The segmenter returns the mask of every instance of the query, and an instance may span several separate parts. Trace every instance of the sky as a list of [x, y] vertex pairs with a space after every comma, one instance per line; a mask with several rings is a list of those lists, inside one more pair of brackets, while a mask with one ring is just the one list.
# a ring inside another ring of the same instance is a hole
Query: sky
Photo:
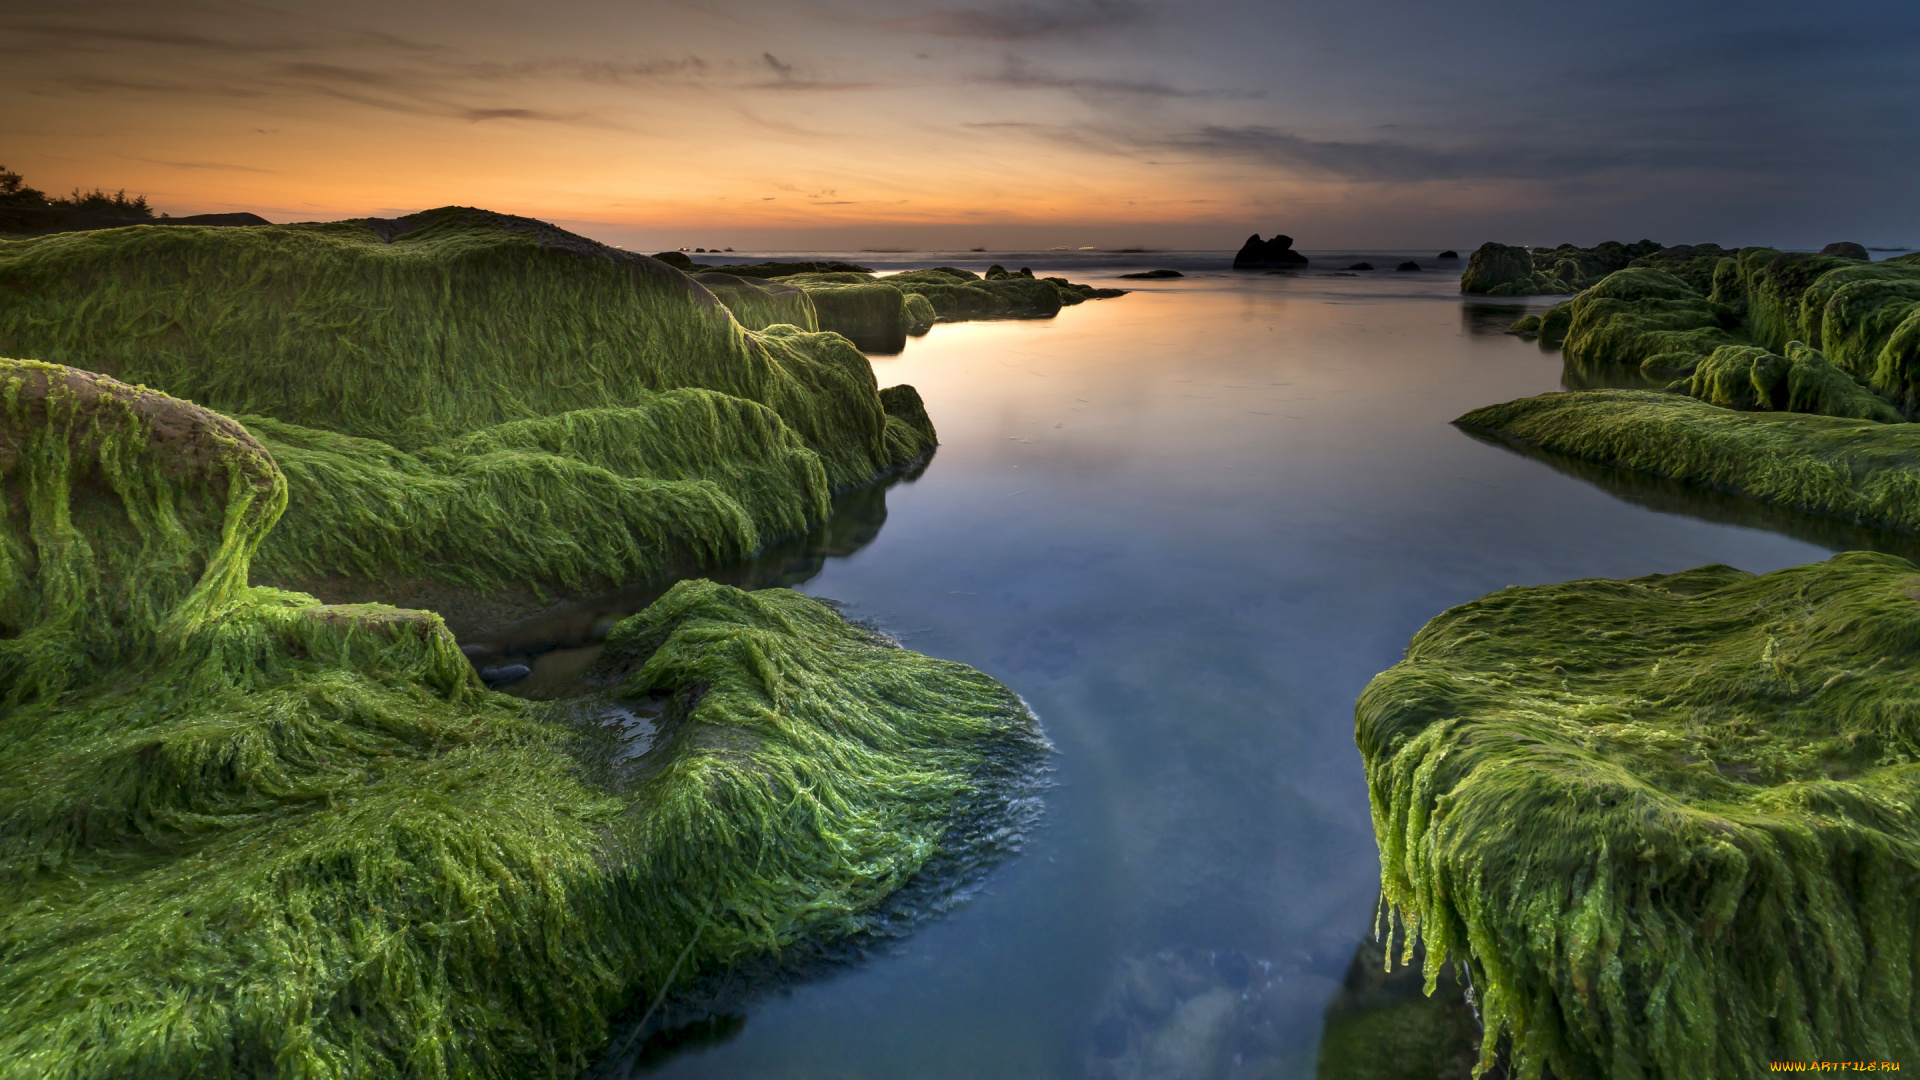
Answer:
[[1233, 248], [1250, 233], [1287, 232], [1301, 248], [1409, 248], [1640, 240], [1815, 247], [1838, 238], [1885, 246], [1920, 244], [1914, 178], [1920, 155], [1920, 3], [1899, 2], [1612, 2], [1129, 0], [801, 0], [685, 3], [650, 0], [224, 2], [0, 0], [0, 162], [46, 191], [122, 187], [173, 214], [251, 210], [277, 222], [396, 215], [451, 203], [535, 216], [636, 250], [725, 245], [745, 250], [1049, 246]]

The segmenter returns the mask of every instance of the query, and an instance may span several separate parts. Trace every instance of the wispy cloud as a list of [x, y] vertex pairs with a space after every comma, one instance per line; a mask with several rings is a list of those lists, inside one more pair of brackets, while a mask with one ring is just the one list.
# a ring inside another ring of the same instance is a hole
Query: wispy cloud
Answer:
[[232, 163], [205, 161], [178, 161], [130, 155], [119, 155], [127, 160], [140, 161], [179, 169], [198, 170], [229, 171], [262, 174], [272, 174], [274, 170]]
[[1009, 58], [1002, 69], [982, 81], [1023, 89], [1061, 90], [1092, 97], [1113, 97], [1191, 99], [1256, 99], [1266, 96], [1263, 91], [1227, 89], [1195, 89], [1176, 87], [1161, 81], [1063, 74], [1040, 69], [1019, 58]]
[[1134, 0], [1064, 0], [1052, 3], [1018, 2], [981, 7], [941, 9], [921, 16], [892, 20], [888, 25], [900, 30], [941, 36], [1000, 42], [1013, 42], [1052, 38], [1072, 37], [1147, 21], [1153, 15], [1147, 6]]

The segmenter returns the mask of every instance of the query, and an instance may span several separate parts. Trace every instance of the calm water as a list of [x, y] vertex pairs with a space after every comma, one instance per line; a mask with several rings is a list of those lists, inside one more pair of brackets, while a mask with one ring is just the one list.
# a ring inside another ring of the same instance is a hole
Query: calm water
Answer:
[[[1558, 465], [1471, 438], [1447, 422], [1475, 406], [1562, 387], [1559, 356], [1499, 333], [1523, 306], [1465, 303], [1454, 272], [1355, 277], [1198, 274], [1066, 310], [1056, 320], [942, 325], [876, 366], [881, 383], [918, 386], [943, 442], [923, 476], [861, 497], [835, 535], [789, 547], [743, 581], [786, 581], [881, 623], [911, 648], [978, 666], [1027, 698], [1058, 748], [1057, 779], [1038, 838], [959, 911], [830, 978], [793, 985], [652, 1069], [659, 1077], [962, 1078], [1314, 1076], [1324, 1014], [1370, 925], [1379, 871], [1351, 723], [1354, 698], [1434, 613], [1506, 585], [1673, 571], [1717, 560], [1764, 572], [1875, 538], [1606, 473]], [[1170, 1034], [1127, 1012], [1125, 985], [1147, 977], [1219, 1005], [1170, 1013], [1205, 1031]], [[1116, 270], [1080, 265], [1074, 277], [1108, 285]], [[1142, 1030], [1160, 1057], [1142, 1057]]]

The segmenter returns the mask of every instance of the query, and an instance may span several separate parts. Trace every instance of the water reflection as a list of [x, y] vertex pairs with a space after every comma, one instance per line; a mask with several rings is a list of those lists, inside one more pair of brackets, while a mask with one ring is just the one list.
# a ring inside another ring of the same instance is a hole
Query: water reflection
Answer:
[[[888, 492], [886, 529], [853, 558], [831, 560], [802, 588], [879, 622], [911, 648], [983, 669], [1029, 700], [1059, 751], [1044, 829], [951, 914], [869, 949], [863, 962], [713, 1014], [750, 1018], [729, 1040], [658, 1065], [655, 1075], [680, 1078], [1070, 1078], [1151, 1074], [1151, 1062], [1201, 1062], [1183, 1075], [1315, 1076], [1350, 1016], [1391, 1012], [1348, 1007], [1356, 948], [1368, 934], [1380, 879], [1364, 776], [1353, 742], [1353, 700], [1433, 614], [1507, 585], [1668, 572], [1719, 560], [1759, 572], [1823, 557], [1827, 548], [1796, 536], [1650, 510], [1536, 461], [1464, 436], [1448, 422], [1475, 407], [1555, 389], [1564, 377], [1560, 357], [1502, 331], [1554, 298], [1498, 303], [1499, 314], [1466, 314], [1456, 281], [1414, 273], [1355, 278], [1218, 274], [1171, 280], [1043, 321], [940, 324], [897, 357], [875, 359], [881, 382], [918, 386], [943, 437], [940, 458], [918, 483]], [[1456, 1047], [1404, 1054], [1406, 1067], [1446, 1068]], [[1375, 1016], [1367, 1039], [1388, 1043], [1390, 1023]]]
[[1563, 355], [1562, 387], [1567, 390], [1621, 389], [1652, 390], [1664, 389], [1672, 380], [1672, 376], [1650, 376], [1642, 373], [1637, 366], [1603, 361], [1581, 361]]
[[[1316, 1071], [1316, 1080], [1469, 1080], [1477, 1063], [1482, 1030], [1462, 983], [1451, 968], [1443, 969], [1432, 996], [1424, 993], [1423, 956], [1417, 951], [1411, 963], [1403, 963], [1396, 951], [1393, 970], [1386, 970], [1387, 950], [1384, 943], [1370, 938], [1359, 944], [1338, 992], [1326, 1006]], [[1505, 1069], [1497, 1065], [1483, 1080], [1505, 1080]]]
[[1886, 553], [1920, 563], [1920, 538], [1813, 514], [1648, 473], [1629, 470], [1579, 459], [1485, 433], [1468, 431], [1468, 436], [1549, 466], [1563, 474], [1592, 485], [1625, 502], [1661, 514], [1683, 515], [1707, 522], [1774, 532], [1832, 550], [1865, 550]]

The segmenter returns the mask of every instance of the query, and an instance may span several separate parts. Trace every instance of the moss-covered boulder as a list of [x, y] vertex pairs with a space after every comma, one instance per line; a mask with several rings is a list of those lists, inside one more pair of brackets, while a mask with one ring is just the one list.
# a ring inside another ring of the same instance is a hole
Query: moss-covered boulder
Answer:
[[1644, 240], [1630, 245], [1611, 240], [1587, 249], [1564, 243], [1556, 248], [1526, 248], [1488, 242], [1475, 251], [1461, 280], [1462, 293], [1484, 295], [1524, 295], [1574, 293], [1631, 264], [1637, 258], [1660, 249], [1658, 244]]
[[[1564, 303], [1565, 333], [1550, 325], [1563, 309], [1558, 307], [1519, 333], [1537, 333], [1545, 344], [1564, 343], [1569, 359], [1582, 364], [1627, 365], [1658, 374], [1686, 374], [1721, 347], [1751, 345], [1783, 358], [1794, 341], [1818, 352], [1824, 360], [1910, 417], [1920, 406], [1920, 264], [1899, 260], [1870, 264], [1851, 258], [1750, 248], [1734, 253], [1709, 245], [1667, 249], [1642, 257]], [[1836, 382], [1833, 389], [1862, 404], [1841, 414], [1863, 416], [1864, 400]]]
[[1904, 419], [1896, 409], [1826, 361], [1822, 353], [1798, 341], [1788, 343], [1784, 357], [1754, 346], [1722, 346], [1696, 365], [1684, 385], [1687, 393], [1708, 403], [1746, 410], [1798, 412], [1899, 424]]
[[1404, 661], [1372, 681], [1357, 705], [1357, 739], [1367, 771], [1386, 894], [1425, 951], [1430, 980], [1448, 963], [1465, 961], [1486, 1027], [1483, 1063], [1505, 1037], [1519, 1077], [1750, 1077], [1783, 1060], [1903, 1060], [1920, 1044], [1920, 822], [1920, 720], [1912, 689], [1920, 675], [1920, 569], [1892, 556], [1857, 553], [1758, 577], [1720, 565], [1666, 576], [1503, 590], [1440, 615], [1415, 637]]
[[265, 447], [234, 422], [178, 399], [70, 368], [13, 361], [0, 379], [0, 868], [0, 1072], [25, 1077], [391, 1076], [532, 1077], [576, 1075], [606, 1040], [611, 1017], [698, 973], [863, 932], [899, 885], [957, 851], [977, 864], [1017, 845], [1044, 745], [1020, 700], [981, 673], [909, 652], [798, 594], [686, 582], [614, 632], [608, 660], [629, 701], [617, 708], [535, 706], [485, 691], [437, 616], [376, 605], [323, 606], [307, 595], [247, 586], [250, 556], [269, 535], [289, 490]]
[[1555, 330], [1569, 360], [1586, 365], [1608, 364], [1638, 368], [1658, 356], [1653, 366], [1663, 371], [1684, 371], [1721, 346], [1741, 344], [1738, 315], [1697, 292], [1680, 277], [1655, 268], [1630, 268], [1613, 274], [1585, 290], [1548, 315], [1564, 319], [1564, 331]]
[[803, 330], [816, 332], [821, 329], [814, 303], [805, 290], [768, 279], [743, 277], [719, 271], [701, 271], [691, 276], [724, 303], [740, 325], [749, 330], [762, 330], [777, 324], [791, 325]]
[[245, 228], [139, 227], [0, 242], [0, 354], [70, 364], [150, 386], [227, 413], [256, 415], [418, 449], [497, 424], [589, 408], [626, 406], [644, 392], [697, 386], [768, 405], [820, 455], [836, 488], [860, 482], [898, 463], [884, 460], [885, 423], [871, 369], [863, 357], [823, 336], [747, 331], [712, 293], [678, 269], [527, 219], [463, 208], [446, 208], [397, 219]]
[[844, 336], [817, 332], [811, 297], [795, 286], [715, 274], [711, 289], [673, 268], [525, 219], [455, 208], [398, 219], [301, 226], [133, 228], [0, 242], [0, 348], [122, 377], [237, 414], [281, 456], [296, 508], [258, 565], [264, 579], [345, 601], [433, 594], [407, 584], [423, 577], [468, 589], [523, 585], [527, 599], [713, 565], [815, 524], [826, 513], [826, 495], [924, 461], [936, 439], [923, 411], [909, 424], [886, 413], [870, 363]]
[[1594, 390], [1542, 395], [1477, 409], [1455, 421], [1468, 430], [1580, 459], [1651, 474], [1857, 524], [1920, 534], [1920, 426], [1796, 413], [1735, 411], [1678, 394], [1625, 390]]

